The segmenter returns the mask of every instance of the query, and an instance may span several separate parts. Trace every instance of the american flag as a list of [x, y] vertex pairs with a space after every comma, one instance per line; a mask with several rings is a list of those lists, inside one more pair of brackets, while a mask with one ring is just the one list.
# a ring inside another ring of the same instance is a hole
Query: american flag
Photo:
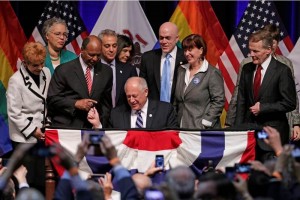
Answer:
[[239, 67], [239, 65], [244, 58], [248, 56], [249, 52], [248, 47], [248, 41], [250, 34], [262, 28], [268, 24], [274, 24], [280, 28], [280, 38], [279, 47], [277, 53], [287, 56], [293, 48], [293, 44], [278, 14], [275, 6], [272, 1], [265, 1], [258, 0], [254, 1], [250, 1], [243, 15], [235, 33], [231, 38], [227, 47], [219, 59], [217, 67], [221, 70], [224, 78], [225, 84], [224, 83], [226, 100], [225, 109], [227, 110], [236, 83]]
[[74, 2], [62, 1], [50, 1], [46, 6], [39, 20], [37, 25], [34, 29], [29, 41], [39, 41], [45, 44], [46, 42], [42, 36], [42, 28], [45, 21], [50, 18], [55, 17], [63, 18], [66, 22], [68, 27], [69, 33], [68, 39], [66, 43], [66, 49], [75, 53], [78, 54], [80, 53], [80, 49], [83, 39], [88, 36], [85, 26], [78, 12]]

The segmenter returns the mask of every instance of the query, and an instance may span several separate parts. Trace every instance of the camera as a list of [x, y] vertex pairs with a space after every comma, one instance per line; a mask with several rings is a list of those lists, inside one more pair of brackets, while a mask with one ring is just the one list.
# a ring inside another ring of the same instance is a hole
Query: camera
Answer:
[[100, 141], [101, 141], [102, 135], [98, 134], [90, 134], [89, 136], [89, 140], [92, 146], [93, 145], [99, 145]]
[[291, 154], [294, 159], [298, 162], [300, 162], [300, 148], [296, 147], [296, 148], [292, 150]]
[[164, 200], [164, 196], [162, 192], [160, 190], [154, 189], [148, 189], [145, 191], [145, 195], [144, 193], [145, 200]]
[[236, 163], [235, 165], [236, 173], [250, 173], [251, 171], [251, 164], [247, 163]]
[[155, 167], [159, 167], [164, 168], [164, 156], [162, 155], [156, 155], [155, 160]]
[[100, 177], [105, 178], [105, 174], [91, 174], [91, 178], [90, 179], [98, 183], [99, 182], [99, 178], [102, 178]]
[[225, 173], [226, 177], [230, 180], [234, 180], [235, 179], [236, 169], [235, 167], [226, 167], [225, 169]]
[[263, 130], [261, 131], [260, 131], [257, 133], [258, 139], [267, 139], [268, 138], [268, 134]]

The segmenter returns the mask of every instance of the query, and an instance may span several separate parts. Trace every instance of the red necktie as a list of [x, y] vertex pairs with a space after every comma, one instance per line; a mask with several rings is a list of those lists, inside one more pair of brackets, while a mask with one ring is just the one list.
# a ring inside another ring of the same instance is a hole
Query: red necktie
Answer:
[[90, 66], [89, 68], [88, 66], [86, 69], [85, 77], [88, 89], [89, 95], [91, 93], [92, 85], [91, 70]]
[[260, 64], [257, 68], [255, 75], [253, 84], [253, 88], [254, 100], [256, 101], [258, 97], [258, 95], [261, 83], [261, 73], [262, 67]]

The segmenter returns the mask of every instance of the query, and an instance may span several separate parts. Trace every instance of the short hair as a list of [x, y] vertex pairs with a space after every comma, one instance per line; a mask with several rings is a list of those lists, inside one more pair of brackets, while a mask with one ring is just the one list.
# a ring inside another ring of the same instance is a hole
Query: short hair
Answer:
[[67, 33], [69, 33], [66, 22], [64, 22], [66, 21], [62, 19], [57, 17], [52, 17], [54, 18], [51, 18], [45, 21], [42, 28], [42, 34], [44, 38], [44, 40], [47, 40], [46, 37], [47, 34], [50, 30], [53, 25], [57, 24], [61, 24], [65, 26], [67, 30]]
[[134, 80], [137, 81], [138, 84], [141, 90], [148, 89], [148, 87], [147, 83], [145, 79], [141, 77], [133, 76], [135, 77], [132, 77], [128, 78], [124, 86], [124, 89], [125, 91], [128, 83], [129, 82]]
[[133, 43], [131, 39], [125, 35], [118, 35], [117, 38], [117, 45], [118, 45], [116, 58], [118, 58], [119, 55], [123, 48], [130, 47], [131, 45], [132, 49], [130, 53], [130, 59], [133, 56], [134, 52], [134, 47]]
[[267, 49], [268, 48], [272, 48], [273, 44], [273, 39], [271, 35], [268, 31], [264, 30], [259, 30], [251, 34], [249, 38], [249, 42], [257, 42], [262, 41], [263, 47], [263, 48]]
[[175, 190], [178, 195], [180, 199], [185, 199], [193, 197], [195, 185], [196, 176], [190, 168], [186, 166], [178, 166], [169, 171], [166, 175], [165, 180], [168, 185], [174, 190]]
[[46, 50], [44, 46], [39, 42], [29, 42], [25, 44], [23, 48], [22, 54], [25, 62], [31, 62], [33, 60], [45, 60], [46, 56]]
[[202, 59], [204, 58], [207, 52], [207, 46], [205, 41], [200, 35], [196, 34], [191, 34], [184, 38], [182, 42], [182, 46], [183, 50], [191, 49], [195, 47], [199, 49], [202, 48], [203, 48]]
[[103, 37], [106, 36], [112, 36], [117, 38], [117, 34], [114, 30], [108, 29], [104, 29], [106, 30], [102, 30], [98, 36], [102, 42]]
[[265, 25], [262, 29], [263, 30], [268, 31], [271, 35], [272, 38], [278, 42], [279, 42], [280, 38], [280, 31], [279, 27], [274, 24], [267, 24], [269, 25]]

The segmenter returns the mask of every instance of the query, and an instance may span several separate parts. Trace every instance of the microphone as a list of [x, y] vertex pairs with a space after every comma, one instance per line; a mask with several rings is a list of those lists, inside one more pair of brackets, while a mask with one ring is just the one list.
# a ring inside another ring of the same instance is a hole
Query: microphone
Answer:
[[46, 81], [46, 76], [43, 76], [43, 80]]
[[26, 75], [25, 80], [29, 80], [29, 77], [27, 76]]

